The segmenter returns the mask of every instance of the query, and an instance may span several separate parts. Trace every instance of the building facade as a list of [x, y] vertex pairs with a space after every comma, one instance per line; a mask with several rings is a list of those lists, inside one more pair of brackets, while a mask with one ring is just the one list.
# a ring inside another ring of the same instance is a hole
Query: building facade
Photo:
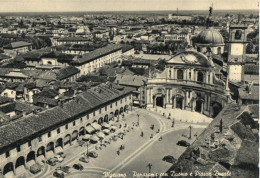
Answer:
[[[0, 167], [3, 175], [15, 175], [17, 170], [23, 169], [24, 171], [37, 162], [37, 163], [42, 164], [42, 160], [50, 158], [56, 153], [61, 152], [64, 148], [68, 147], [80, 137], [90, 132], [89, 128], [100, 130], [96, 126], [106, 122], [112, 123], [116, 121], [116, 117], [120, 119], [120, 114], [127, 112], [132, 104], [132, 88], [126, 87], [114, 87], [114, 85], [103, 84], [96, 87], [92, 88], [87, 91], [80, 94], [73, 100], [32, 116], [26, 116], [18, 120], [17, 123], [12, 123], [0, 127], [1, 136], [0, 147]], [[15, 130], [15, 132], [8, 132], [11, 130]]]
[[219, 80], [215, 75], [214, 70], [214, 63], [203, 54], [195, 51], [185, 51], [174, 56], [169, 60], [166, 61], [165, 70], [162, 72], [150, 72], [150, 76], [147, 83], [147, 107], [153, 107], [174, 108], [185, 109], [191, 111], [196, 111], [214, 118], [220, 111], [230, 100], [229, 90], [224, 81]]

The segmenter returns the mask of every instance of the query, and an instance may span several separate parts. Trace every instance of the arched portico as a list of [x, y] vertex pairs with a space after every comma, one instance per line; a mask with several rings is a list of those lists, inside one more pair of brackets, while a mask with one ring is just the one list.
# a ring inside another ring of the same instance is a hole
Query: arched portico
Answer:
[[15, 166], [16, 170], [19, 166], [25, 166], [25, 158], [22, 156], [18, 158], [16, 162]]
[[69, 145], [67, 144], [71, 144], [71, 136], [72, 135], [68, 134], [64, 137], [64, 146]]
[[98, 124], [102, 124], [103, 122], [103, 117], [100, 117], [98, 120]]
[[46, 152], [51, 151], [55, 152], [54, 151], [54, 144], [55, 143], [51, 142], [47, 144], [46, 148]]
[[56, 141], [55, 147], [59, 147], [63, 148], [63, 140], [64, 139], [60, 138]]
[[86, 131], [85, 127], [81, 127], [79, 130], [79, 136], [81, 136], [85, 135]]
[[108, 122], [109, 121], [108, 117], [109, 118], [107, 113], [104, 117], [104, 122]]
[[35, 160], [35, 153], [36, 152], [32, 151], [28, 153], [26, 160], [26, 162], [28, 162], [32, 160]]
[[73, 141], [77, 139], [78, 137], [78, 131], [76, 130], [75, 129], [72, 133], [71, 141]]
[[12, 162], [7, 163], [4, 167], [3, 171], [3, 175], [8, 174], [6, 173], [13, 172], [14, 174], [14, 166]]
[[37, 150], [37, 157], [43, 155], [45, 158], [45, 148], [46, 147], [42, 146]]

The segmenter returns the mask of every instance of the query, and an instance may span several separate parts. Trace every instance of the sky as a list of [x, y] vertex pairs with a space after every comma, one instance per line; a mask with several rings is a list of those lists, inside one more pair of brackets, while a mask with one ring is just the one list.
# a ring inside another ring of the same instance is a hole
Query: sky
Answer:
[[252, 9], [258, 9], [258, 0], [0, 0], [0, 12], [47, 12], [70, 11], [132, 11], [155, 10], [176, 10], [177, 8], [180, 10], [208, 10], [208, 8], [213, 2], [215, 10], [220, 10], [229, 9], [233, 10]]

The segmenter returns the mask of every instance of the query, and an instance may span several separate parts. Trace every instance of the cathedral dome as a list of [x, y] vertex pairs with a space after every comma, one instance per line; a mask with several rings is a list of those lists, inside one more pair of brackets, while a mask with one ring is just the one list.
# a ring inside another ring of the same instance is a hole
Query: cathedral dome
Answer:
[[224, 40], [222, 36], [218, 31], [213, 29], [214, 28], [209, 28], [211, 29], [208, 29], [201, 31], [197, 37], [196, 42], [196, 43], [201, 44], [207, 44], [218, 45], [222, 45], [224, 44]]

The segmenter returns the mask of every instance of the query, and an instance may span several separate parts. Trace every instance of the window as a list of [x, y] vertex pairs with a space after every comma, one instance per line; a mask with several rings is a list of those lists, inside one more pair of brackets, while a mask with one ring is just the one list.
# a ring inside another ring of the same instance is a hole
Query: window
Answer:
[[131, 95], [130, 94], [129, 99], [131, 99]]
[[127, 97], [125, 97], [125, 103], [127, 101]]
[[87, 114], [87, 119], [89, 119], [89, 114]]
[[10, 155], [10, 152], [8, 151], [5, 152], [6, 157], [7, 159]]
[[112, 104], [110, 104], [110, 108], [112, 108]]
[[20, 152], [21, 151], [21, 147], [19, 146], [16, 148], [17, 152]]
[[122, 103], [122, 98], [120, 101], [121, 105]]
[[169, 69], [169, 78], [171, 78], [171, 69]]
[[48, 132], [48, 138], [51, 137], [51, 132]]
[[73, 126], [77, 125], [76, 124], [75, 120], [74, 122], [73, 120]]
[[68, 128], [68, 124], [66, 124], [65, 127], [66, 131]]
[[235, 35], [235, 40], [240, 40], [242, 36], [242, 31], [240, 30], [236, 30]]
[[[60, 128], [57, 129], [57, 134], [61, 133], [60, 132]], [[67, 126], [67, 125], [66, 124], [66, 126]]]
[[189, 80], [191, 80], [191, 70], [189, 73]]
[[42, 140], [42, 136], [39, 136], [38, 139], [40, 143]]
[[28, 141], [28, 147], [31, 147], [32, 143], [31, 145], [31, 141]]
[[182, 80], [183, 80], [183, 72], [180, 68], [177, 72], [177, 79]]
[[117, 100], [116, 102], [116, 107], [117, 105]]
[[101, 114], [101, 107], [99, 110], [99, 114]]
[[80, 118], [80, 122], [83, 122], [83, 120], [84, 119]]
[[105, 106], [105, 111], [107, 111], [107, 106]]
[[95, 116], [95, 110], [93, 113], [93, 116]]

